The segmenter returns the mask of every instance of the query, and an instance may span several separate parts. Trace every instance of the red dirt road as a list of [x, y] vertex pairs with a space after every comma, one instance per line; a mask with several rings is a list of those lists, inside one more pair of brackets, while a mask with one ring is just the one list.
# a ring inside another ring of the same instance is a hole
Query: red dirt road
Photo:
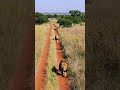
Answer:
[[[58, 78], [58, 82], [59, 90], [70, 90], [69, 86], [69, 82], [68, 78], [62, 77], [64, 76], [59, 75]], [[63, 55], [62, 49], [60, 45], [62, 44], [60, 42], [59, 39], [57, 43], [56, 41], [56, 65], [58, 70], [59, 64], [62, 58], [63, 59], [64, 58]], [[55, 31], [55, 35], [58, 35], [58, 31], [57, 30], [53, 30]], [[54, 27], [56, 28], [55, 24]]]
[[50, 39], [51, 31], [52, 27], [50, 24], [50, 29], [48, 34], [47, 39], [45, 42], [45, 45], [42, 52], [40, 59], [40, 63], [37, 69], [37, 72], [35, 72], [35, 90], [44, 90], [45, 84], [46, 71], [47, 61], [49, 53]]

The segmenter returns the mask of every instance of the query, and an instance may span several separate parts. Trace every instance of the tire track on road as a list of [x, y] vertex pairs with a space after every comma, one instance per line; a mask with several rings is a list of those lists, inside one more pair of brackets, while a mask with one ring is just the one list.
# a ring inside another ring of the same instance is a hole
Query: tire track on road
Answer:
[[[56, 68], [59, 69], [59, 64], [62, 58], [63, 59], [64, 58], [61, 46], [61, 42], [59, 41], [60, 40], [56, 41]], [[69, 86], [69, 82], [68, 78], [66, 78], [60, 75], [56, 76], [58, 77], [58, 82], [59, 90], [70, 90]], [[54, 30], [55, 32], [55, 36], [59, 35], [58, 32], [57, 28], [56, 30]], [[54, 23], [54, 28], [56, 28], [55, 24]]]
[[35, 90], [44, 90], [45, 86], [46, 70], [47, 62], [49, 54], [50, 42], [50, 38], [52, 26], [50, 24], [50, 29], [48, 34], [47, 39], [45, 42], [45, 45], [42, 52], [40, 59], [40, 63], [38, 67], [36, 72], [35, 73]]

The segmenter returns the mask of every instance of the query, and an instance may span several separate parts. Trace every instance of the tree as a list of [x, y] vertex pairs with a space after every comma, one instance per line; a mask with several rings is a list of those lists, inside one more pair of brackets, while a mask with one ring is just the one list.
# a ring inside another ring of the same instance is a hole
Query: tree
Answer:
[[53, 18], [53, 15], [47, 14], [49, 15], [46, 15], [47, 18]]
[[80, 19], [81, 17], [81, 21], [84, 22], [85, 22], [85, 13], [82, 13]]
[[81, 14], [82, 13], [78, 10], [71, 10], [68, 12], [72, 15], [70, 16], [80, 16]]
[[39, 12], [35, 13], [35, 22], [36, 24], [40, 24], [48, 22], [48, 18], [44, 15], [41, 13], [37, 13]]
[[65, 19], [68, 19], [72, 21], [72, 23], [78, 24], [81, 23], [81, 17], [79, 16], [73, 16], [75, 17], [71, 16], [65, 16]]
[[35, 15], [35, 17], [43, 16], [43, 14], [38, 12], [36, 12]]
[[57, 14], [52, 15], [54, 16], [55, 19], [57, 16]]
[[57, 23], [59, 23], [61, 26], [66, 27], [71, 27], [72, 25], [72, 21], [68, 20], [70, 19], [61, 18], [63, 19], [59, 19]]

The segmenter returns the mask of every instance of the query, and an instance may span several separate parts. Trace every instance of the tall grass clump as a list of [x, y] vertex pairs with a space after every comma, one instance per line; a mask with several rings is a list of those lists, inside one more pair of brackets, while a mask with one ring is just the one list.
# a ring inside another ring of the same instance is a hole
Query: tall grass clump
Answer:
[[59, 32], [61, 36], [60, 36], [62, 43], [62, 47], [64, 51], [64, 55], [66, 56], [64, 56], [67, 60], [69, 65], [68, 76], [70, 80], [71, 83], [70, 84], [72, 90], [85, 90], [85, 26], [81, 26], [78, 25], [74, 26], [71, 28], [64, 28], [59, 30]]
[[40, 25], [35, 25], [35, 68], [38, 62], [43, 48], [45, 43], [44, 43], [47, 38], [48, 31], [50, 27], [49, 28], [49, 24], [44, 24]]

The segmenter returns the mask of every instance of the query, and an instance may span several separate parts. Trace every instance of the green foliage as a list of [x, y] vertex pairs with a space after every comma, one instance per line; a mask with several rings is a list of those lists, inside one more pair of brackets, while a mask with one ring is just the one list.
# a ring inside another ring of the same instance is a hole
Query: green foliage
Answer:
[[53, 18], [53, 15], [47, 14], [49, 15], [46, 15], [47, 18]]
[[56, 14], [52, 15], [48, 14], [49, 15], [44, 15], [41, 13], [36, 12], [35, 15], [35, 22], [36, 24], [40, 24], [48, 22], [48, 18], [55, 18], [59, 21], [57, 22], [64, 27], [69, 27], [73, 25], [71, 24], [80, 24], [81, 22], [85, 22], [85, 13], [83, 13], [78, 10], [71, 10], [68, 12], [72, 15], [58, 15]]
[[81, 23], [81, 17], [79, 16], [73, 16], [75, 17], [68, 15], [70, 16], [66, 16], [63, 18], [68, 19], [72, 21], [72, 23], [77, 24]]
[[84, 22], [85, 22], [85, 14], [83, 12], [81, 15], [81, 21]]
[[48, 22], [48, 18], [44, 15], [41, 13], [36, 12], [35, 15], [35, 22], [36, 24], [40, 24]]
[[35, 17], [43, 16], [43, 14], [41, 13], [36, 12], [35, 15]]
[[53, 17], [56, 18], [59, 16], [56, 14], [54, 14]]
[[72, 14], [70, 15], [74, 17], [75, 16], [80, 16], [81, 14], [82, 13], [78, 10], [70, 10], [69, 13]]
[[59, 19], [58, 22], [61, 26], [66, 27], [71, 27], [72, 25], [72, 21], [69, 20], [69, 19], [61, 18], [63, 19]]
[[48, 18], [57, 18], [62, 16], [55, 14], [53, 15], [49, 14], [45, 16]]
[[80, 24], [81, 22], [85, 22], [85, 13], [83, 13], [78, 10], [71, 10], [68, 12], [72, 15], [61, 15], [57, 17], [58, 21], [59, 24], [64, 26], [65, 27], [68, 25], [65, 25], [66, 23], [65, 24], [66, 20], [70, 20], [66, 22], [72, 22], [74, 24]]

